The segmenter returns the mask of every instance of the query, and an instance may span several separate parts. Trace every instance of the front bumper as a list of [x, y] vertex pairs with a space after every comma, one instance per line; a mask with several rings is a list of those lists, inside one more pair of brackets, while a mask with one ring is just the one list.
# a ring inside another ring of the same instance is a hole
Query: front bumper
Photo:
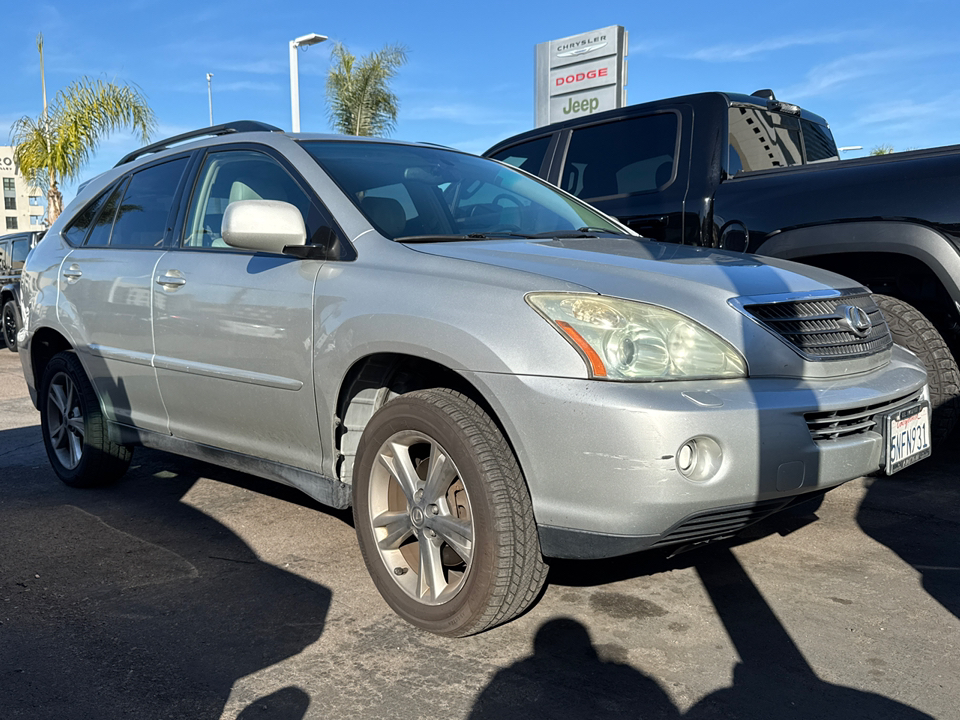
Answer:
[[[835, 439], [814, 441], [803, 414], [887, 404], [923, 390], [927, 377], [922, 365], [911, 353], [895, 347], [889, 365], [857, 376], [827, 379], [755, 378], [716, 381], [632, 383], [475, 373], [468, 375], [493, 406], [515, 450], [529, 486], [544, 555], [556, 557], [610, 557], [658, 545], [704, 538], [689, 528], [711, 522], [717, 538], [742, 518], [739, 528], [802, 497], [826, 490], [881, 468], [884, 441], [878, 429]], [[677, 468], [677, 451], [686, 441], [697, 437], [715, 440], [723, 454], [718, 471], [707, 480], [698, 482], [685, 478]]]

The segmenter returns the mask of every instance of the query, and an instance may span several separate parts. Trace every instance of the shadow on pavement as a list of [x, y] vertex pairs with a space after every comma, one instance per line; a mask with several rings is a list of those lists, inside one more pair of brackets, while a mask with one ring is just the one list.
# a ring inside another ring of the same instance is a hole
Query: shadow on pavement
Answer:
[[527, 720], [531, 718], [624, 718], [705, 720], [709, 719], [806, 720], [813, 718], [841, 718], [845, 720], [916, 719], [931, 717], [882, 695], [827, 683], [817, 676], [729, 548], [721, 545], [696, 553], [695, 567], [741, 660], [733, 670], [733, 685], [709, 694], [682, 714], [657, 681], [623, 662], [625, 658], [603, 659], [601, 649], [592, 644], [588, 629], [574, 619], [560, 618], [547, 621], [536, 634], [532, 655], [497, 673], [477, 699], [470, 717]]
[[960, 432], [955, 432], [952, 444], [934, 448], [933, 456], [892, 476], [872, 479], [870, 487], [858, 510], [857, 520], [864, 533], [891, 550], [920, 574], [923, 588], [938, 602], [956, 617], [960, 619], [960, 477]]
[[[127, 478], [104, 490], [75, 490], [62, 485], [48, 467], [42, 449], [29, 456], [30, 466], [16, 464], [0, 454], [0, 659], [0, 704], [4, 718], [56, 718], [60, 720], [99, 718], [219, 718], [236, 680], [297, 654], [320, 638], [331, 601], [330, 589], [264, 562], [230, 529], [181, 500], [200, 478], [214, 475], [210, 466], [139, 449]], [[311, 699], [301, 688], [287, 687], [252, 703], [240, 716], [301, 720]], [[29, 431], [0, 431], [0, 447], [30, 444]], [[234, 484], [260, 485], [258, 480], [230, 472]]]

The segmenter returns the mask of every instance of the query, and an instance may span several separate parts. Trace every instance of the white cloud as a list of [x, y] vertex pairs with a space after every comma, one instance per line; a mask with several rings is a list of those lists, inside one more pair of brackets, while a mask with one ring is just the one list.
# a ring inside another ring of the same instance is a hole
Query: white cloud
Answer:
[[862, 35], [862, 32], [846, 31], [839, 31], [806, 35], [794, 35], [771, 38], [750, 44], [744, 42], [719, 44], [703, 48], [694, 52], [681, 54], [672, 56], [682, 59], [695, 60], [709, 62], [732, 62], [752, 60], [757, 55], [797, 47], [830, 44], [848, 41], [855, 35]]

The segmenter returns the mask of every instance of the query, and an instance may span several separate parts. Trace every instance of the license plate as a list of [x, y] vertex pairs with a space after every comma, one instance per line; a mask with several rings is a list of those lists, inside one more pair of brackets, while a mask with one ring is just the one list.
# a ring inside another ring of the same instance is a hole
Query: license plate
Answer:
[[923, 402], [885, 416], [886, 463], [885, 468], [886, 474], [890, 475], [914, 463], [931, 455], [930, 407], [928, 402]]

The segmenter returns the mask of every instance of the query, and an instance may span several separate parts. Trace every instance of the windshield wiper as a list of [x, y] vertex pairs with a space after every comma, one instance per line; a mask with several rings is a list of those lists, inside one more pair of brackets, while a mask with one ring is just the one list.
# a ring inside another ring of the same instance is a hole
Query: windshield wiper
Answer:
[[532, 238], [555, 238], [559, 239], [582, 238], [597, 238], [599, 234], [623, 237], [633, 237], [626, 234], [610, 229], [590, 226], [586, 226], [573, 230], [559, 230], [543, 232], [529, 235]]
[[398, 237], [393, 239], [393, 242], [412, 243], [450, 242], [463, 241], [484, 240], [505, 237], [530, 238], [530, 235], [518, 233], [510, 231], [497, 231], [485, 233], [470, 233], [461, 235], [449, 234], [427, 235], [418, 235]]

